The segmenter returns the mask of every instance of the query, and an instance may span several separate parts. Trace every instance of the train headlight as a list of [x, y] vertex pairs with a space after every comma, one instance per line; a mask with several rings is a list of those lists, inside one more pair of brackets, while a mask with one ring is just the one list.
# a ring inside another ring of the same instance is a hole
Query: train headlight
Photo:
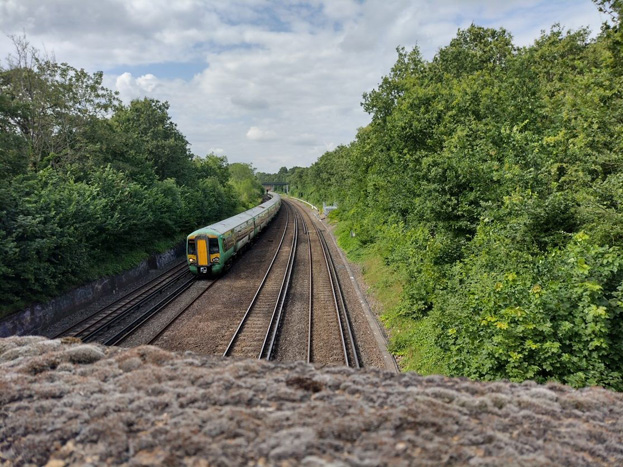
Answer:
[[220, 258], [219, 257], [215, 257], [214, 259], [213, 257], [213, 262], [218, 262], [216, 263], [220, 262]]
[[189, 263], [193, 264], [194, 263], [197, 261], [193, 258], [189, 258]]

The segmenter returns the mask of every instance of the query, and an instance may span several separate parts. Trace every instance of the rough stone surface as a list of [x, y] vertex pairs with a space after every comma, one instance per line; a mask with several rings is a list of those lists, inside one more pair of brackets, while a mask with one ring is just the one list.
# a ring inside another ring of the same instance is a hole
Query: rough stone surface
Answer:
[[342, 368], [316, 369], [303, 363], [279, 364], [172, 353], [155, 347], [111, 348], [81, 343], [75, 339], [50, 340], [40, 337], [13, 337], [0, 340], [0, 465], [216, 465], [564, 465], [623, 465], [623, 395], [599, 388], [576, 390], [557, 384], [478, 383], [467, 380]]

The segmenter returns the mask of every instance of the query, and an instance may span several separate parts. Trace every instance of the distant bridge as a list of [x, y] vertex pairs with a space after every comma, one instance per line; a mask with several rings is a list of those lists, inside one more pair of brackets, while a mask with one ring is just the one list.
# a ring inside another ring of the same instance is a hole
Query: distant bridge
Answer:
[[266, 183], [262, 183], [262, 185], [266, 190], [267, 191], [274, 191], [275, 187], [283, 187], [285, 193], [289, 193], [289, 183], [285, 182], [264, 182]]

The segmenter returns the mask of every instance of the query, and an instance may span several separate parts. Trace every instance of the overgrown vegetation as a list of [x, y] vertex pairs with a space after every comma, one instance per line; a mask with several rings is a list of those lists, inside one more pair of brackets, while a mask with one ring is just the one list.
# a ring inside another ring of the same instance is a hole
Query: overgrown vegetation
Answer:
[[400, 302], [387, 311], [385, 318], [392, 328], [393, 346], [405, 369], [485, 379], [556, 380], [576, 386], [602, 385], [623, 391], [623, 156], [623, 35], [620, 24], [621, 2], [604, 0], [597, 2], [614, 20], [593, 40], [587, 30], [569, 31], [556, 25], [528, 47], [516, 47], [507, 31], [474, 26], [463, 30], [430, 61], [423, 60], [418, 49], [398, 51], [398, 61], [376, 89], [364, 95], [363, 105], [373, 118], [352, 143], [325, 154], [308, 169], [298, 169], [288, 176], [291, 192], [315, 203], [338, 201], [340, 208], [336, 214], [349, 250], [383, 259], [380, 266], [401, 290]]
[[[287, 183], [292, 175], [298, 170], [302, 167], [293, 167], [289, 169], [286, 167], [281, 167], [277, 173], [273, 174], [261, 172], [257, 172], [257, 177], [261, 183]], [[275, 189], [280, 190], [282, 186], [276, 186]]]
[[102, 73], [90, 74], [42, 56], [22, 38], [16, 37], [16, 52], [0, 69], [0, 204], [0, 317], [35, 301], [46, 300], [74, 285], [134, 266], [151, 253], [164, 250], [179, 241], [189, 232], [212, 221], [221, 219], [260, 201], [257, 183], [250, 166], [241, 172], [235, 163], [231, 172], [226, 158], [211, 155], [201, 159], [190, 152], [188, 143], [168, 114], [168, 103], [146, 98], [123, 106], [113, 93], [102, 87]]
[[249, 209], [257, 205], [264, 193], [261, 183], [256, 176], [253, 168], [250, 164], [242, 163], [232, 163], [229, 167], [229, 172], [231, 176], [230, 182], [234, 189], [242, 208]]

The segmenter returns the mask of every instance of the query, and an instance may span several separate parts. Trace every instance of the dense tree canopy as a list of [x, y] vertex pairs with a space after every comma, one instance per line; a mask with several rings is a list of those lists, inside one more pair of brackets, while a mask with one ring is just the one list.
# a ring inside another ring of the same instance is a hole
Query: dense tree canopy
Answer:
[[[256, 175], [261, 183], [284, 183], [288, 181], [291, 177], [300, 167], [293, 167], [289, 169], [284, 166], [279, 169], [278, 173], [274, 174], [259, 172]], [[280, 187], [276, 187], [276, 189], [280, 189]]]
[[[316, 203], [338, 201], [340, 230], [349, 234], [341, 239], [351, 250], [368, 249], [380, 255], [402, 284], [402, 299], [385, 317], [393, 329], [393, 350], [404, 357], [403, 365], [410, 369], [487, 379], [555, 379], [578, 386], [596, 384], [623, 390], [623, 255], [623, 79], [620, 56], [620, 27], [617, 21], [592, 40], [587, 30], [567, 31], [556, 25], [528, 47], [516, 47], [507, 31], [472, 26], [462, 31], [428, 63], [417, 50], [398, 49], [398, 61], [376, 89], [364, 95], [363, 106], [372, 116], [370, 125], [359, 130], [356, 141], [323, 155], [314, 165], [287, 175], [293, 193]], [[601, 1], [601, 6], [618, 18], [622, 5], [617, 1]]]
[[102, 73], [89, 74], [43, 56], [22, 38], [14, 38], [16, 53], [0, 69], [0, 192], [0, 317], [34, 301], [48, 299], [72, 286], [133, 266], [149, 254], [170, 247], [192, 230], [230, 215], [260, 200], [261, 194], [257, 191], [243, 193], [236, 184], [258, 183], [251, 168], [242, 175], [235, 164], [231, 170], [226, 157], [211, 155], [201, 159], [190, 152], [188, 143], [168, 114], [168, 104], [152, 99], [135, 100], [127, 106], [122, 105], [113, 93], [102, 87]]
[[243, 207], [248, 209], [256, 205], [259, 198], [261, 198], [264, 192], [263, 187], [255, 175], [255, 172], [253, 168], [250, 164], [242, 163], [233, 163], [229, 166], [231, 177], [230, 182], [242, 203]]
[[119, 109], [111, 119], [113, 126], [117, 127], [121, 133], [131, 136], [129, 149], [125, 150], [144, 158], [152, 165], [153, 169], [159, 180], [174, 179], [180, 184], [186, 184], [190, 182], [193, 176], [192, 157], [186, 138], [181, 134], [168, 114], [169, 104], [148, 98], [141, 100], [135, 100], [126, 108]]
[[16, 52], [7, 59], [8, 66], [2, 69], [0, 76], [1, 104], [3, 108], [3, 137], [19, 135], [26, 149], [23, 155], [32, 169], [37, 170], [49, 165], [75, 161], [85, 149], [86, 135], [94, 121], [105, 116], [118, 102], [114, 94], [102, 86], [102, 73], [89, 74], [82, 70], [78, 70], [65, 63], [59, 64], [51, 59], [44, 57], [22, 37], [13, 37]]

